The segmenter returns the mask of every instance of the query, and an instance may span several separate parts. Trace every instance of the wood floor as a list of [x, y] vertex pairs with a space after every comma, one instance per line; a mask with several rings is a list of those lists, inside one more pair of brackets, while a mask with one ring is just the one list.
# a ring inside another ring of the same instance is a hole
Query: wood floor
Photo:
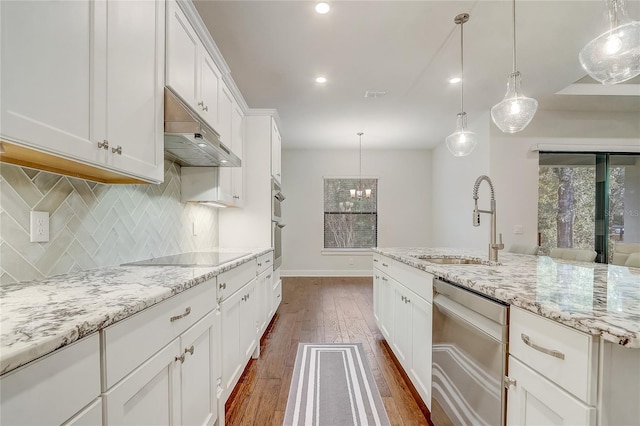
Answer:
[[261, 343], [261, 359], [250, 361], [233, 393], [226, 403], [226, 422], [227, 426], [246, 425], [282, 425], [298, 343], [303, 342], [362, 342], [376, 382], [392, 425], [429, 425], [422, 410], [427, 410], [423, 403], [421, 408], [413, 395], [411, 386], [396, 365], [392, 355], [373, 319], [372, 278], [283, 278], [282, 302], [272, 323]]

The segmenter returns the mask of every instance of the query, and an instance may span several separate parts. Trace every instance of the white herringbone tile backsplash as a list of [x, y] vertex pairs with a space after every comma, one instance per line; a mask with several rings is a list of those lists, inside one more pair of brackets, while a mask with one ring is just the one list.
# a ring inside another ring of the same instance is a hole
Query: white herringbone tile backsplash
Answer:
[[[19, 167], [3, 163], [0, 166], [0, 284], [37, 279], [78, 270], [85, 270], [182, 252], [212, 249], [218, 246], [218, 212], [214, 208], [180, 202], [180, 165], [165, 161], [165, 183], [158, 185], [107, 185]], [[46, 243], [29, 243], [29, 215], [31, 210], [50, 212], [50, 240]]]

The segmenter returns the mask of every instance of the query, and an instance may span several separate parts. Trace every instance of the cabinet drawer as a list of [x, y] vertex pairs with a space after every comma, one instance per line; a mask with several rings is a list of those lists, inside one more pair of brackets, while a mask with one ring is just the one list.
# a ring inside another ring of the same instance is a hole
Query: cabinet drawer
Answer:
[[273, 252], [271, 251], [258, 257], [257, 262], [257, 273], [260, 274], [266, 270], [273, 265]]
[[432, 303], [433, 295], [433, 276], [426, 272], [415, 268], [385, 256], [379, 256], [378, 262], [375, 262], [376, 257], [374, 256], [374, 268], [378, 269], [403, 285], [430, 303]]
[[221, 273], [217, 278], [218, 286], [217, 295], [218, 293], [218, 298], [223, 300], [233, 294], [251, 280], [256, 277], [256, 262], [254, 259], [228, 271]]
[[108, 327], [103, 331], [105, 384], [103, 391], [107, 390], [196, 322], [216, 306], [216, 280], [212, 279], [138, 313], [118, 323]]
[[1, 398], [0, 425], [39, 425], [62, 424], [94, 400], [100, 395], [100, 362], [99, 337], [97, 333], [39, 359], [3, 376], [0, 380], [0, 392]]
[[516, 307], [511, 307], [509, 344], [510, 354], [515, 357], [588, 404], [595, 405], [596, 400], [597, 362], [597, 340], [589, 335]]

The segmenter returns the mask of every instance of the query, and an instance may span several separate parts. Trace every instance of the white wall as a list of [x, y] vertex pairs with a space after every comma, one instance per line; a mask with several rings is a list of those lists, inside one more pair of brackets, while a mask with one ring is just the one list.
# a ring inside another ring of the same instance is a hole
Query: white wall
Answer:
[[[477, 134], [479, 138], [478, 144], [469, 156], [463, 157], [454, 157], [448, 150], [444, 141], [433, 150], [433, 159], [432, 180], [433, 184], [432, 197], [432, 221], [431, 225], [432, 243], [433, 247], [450, 247], [483, 248], [487, 247], [489, 240], [489, 225], [488, 216], [482, 214], [480, 227], [472, 227], [472, 214], [474, 205], [473, 194], [473, 188], [475, 181], [480, 175], [489, 174], [490, 145], [489, 140], [489, 118], [487, 113], [477, 118], [469, 124], [469, 129]], [[479, 192], [479, 209], [488, 209], [490, 196], [489, 186], [483, 182]], [[496, 189], [496, 199], [499, 206], [501, 202], [500, 189]], [[452, 132], [455, 123], [452, 118]]]
[[[287, 224], [283, 231], [283, 254], [282, 275], [296, 276], [313, 275], [333, 276], [360, 275], [371, 275], [371, 254], [323, 255], [323, 177], [358, 177], [358, 150], [282, 150], [282, 190], [287, 198], [283, 204], [283, 222]], [[430, 246], [431, 200], [431, 152], [427, 150], [411, 150], [401, 151], [387, 150], [373, 151], [363, 150], [362, 175], [379, 178], [378, 223], [378, 247], [403, 246]]]
[[[471, 192], [476, 176], [487, 173], [494, 183], [497, 205], [497, 231], [503, 233], [503, 240], [507, 249], [514, 243], [535, 244], [537, 240], [538, 154], [530, 151], [531, 146], [539, 144], [564, 145], [581, 145], [586, 150], [614, 146], [628, 146], [636, 149], [640, 143], [640, 121], [635, 114], [623, 113], [614, 114], [556, 111], [538, 111], [531, 125], [521, 133], [510, 135], [501, 133], [492, 123], [488, 113], [471, 124], [470, 129], [481, 135], [479, 144], [470, 156], [456, 159], [448, 151], [443, 141], [433, 152], [433, 241], [436, 246], [485, 247], [488, 242], [488, 225], [486, 221], [478, 228], [473, 229], [470, 222], [473, 205]], [[486, 206], [487, 195], [480, 192], [480, 207]], [[514, 225], [522, 225], [523, 235], [514, 234]]]

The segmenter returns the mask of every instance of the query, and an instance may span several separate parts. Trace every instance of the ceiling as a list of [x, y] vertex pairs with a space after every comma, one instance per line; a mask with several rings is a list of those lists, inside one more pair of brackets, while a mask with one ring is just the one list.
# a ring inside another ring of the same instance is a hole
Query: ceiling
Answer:
[[[398, 149], [429, 148], [437, 145], [454, 130], [456, 116], [460, 108], [460, 84], [450, 85], [449, 79], [460, 74], [460, 27], [452, 22], [457, 13], [468, 12], [471, 18], [464, 26], [464, 107], [470, 122], [503, 98], [512, 64], [512, 10], [510, 1], [331, 1], [331, 11], [325, 15], [315, 14], [313, 1], [236, 1], [194, 0], [195, 5], [231, 70], [231, 75], [251, 108], [275, 108], [279, 111], [284, 148], [358, 148], [357, 132], [363, 131], [363, 149], [393, 148]], [[637, 96], [556, 94], [574, 83], [598, 84], [586, 76], [578, 61], [578, 54], [583, 46], [606, 29], [606, 12], [603, 0], [563, 1], [517, 1], [517, 57], [525, 94], [539, 100], [541, 110], [610, 111], [640, 112], [640, 86], [636, 78], [629, 87]], [[640, 20], [640, 0], [626, 1], [630, 18]], [[366, 90], [387, 92], [386, 97], [364, 98]], [[319, 75], [327, 76], [327, 84], [319, 85], [313, 81]]]

